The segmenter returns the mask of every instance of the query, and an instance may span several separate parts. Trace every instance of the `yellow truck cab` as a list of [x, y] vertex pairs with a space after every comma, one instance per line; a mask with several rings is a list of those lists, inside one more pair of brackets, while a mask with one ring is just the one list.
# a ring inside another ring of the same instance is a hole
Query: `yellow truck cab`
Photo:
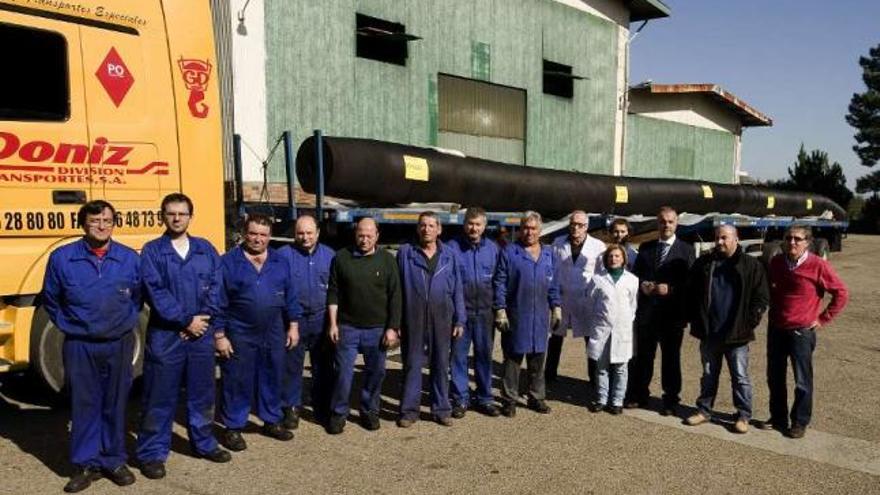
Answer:
[[[93, 199], [106, 199], [117, 208], [115, 240], [137, 249], [163, 231], [159, 206], [162, 196], [179, 190], [191, 196], [197, 208], [191, 232], [208, 239], [222, 252], [224, 235], [223, 175], [219, 95], [210, 3], [185, 0], [0, 0], [0, 44], [3, 48], [3, 76], [0, 80], [0, 372], [33, 367], [52, 389], [59, 390], [64, 384], [60, 349], [63, 338], [38, 304], [47, 259], [52, 250], [83, 235], [75, 214], [82, 204]], [[142, 357], [134, 363], [139, 372]]]

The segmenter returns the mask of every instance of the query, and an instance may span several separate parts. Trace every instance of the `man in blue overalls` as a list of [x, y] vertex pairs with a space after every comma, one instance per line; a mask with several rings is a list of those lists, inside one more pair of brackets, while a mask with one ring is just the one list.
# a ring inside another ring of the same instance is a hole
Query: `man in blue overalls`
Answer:
[[219, 448], [213, 433], [215, 394], [215, 364], [213, 338], [209, 320], [219, 315], [218, 300], [221, 283], [220, 259], [214, 247], [205, 239], [188, 235], [187, 231], [194, 211], [191, 199], [182, 193], [171, 193], [163, 199], [161, 209], [166, 231], [161, 237], [145, 244], [142, 251], [142, 276], [146, 299], [151, 311], [145, 352], [143, 410], [137, 444], [137, 456], [142, 474], [149, 479], [162, 479], [166, 473], [164, 464], [169, 454], [173, 424], [181, 385], [186, 389], [188, 437], [194, 454], [214, 462], [228, 462], [231, 458], [229, 452]]
[[55, 249], [48, 260], [42, 294], [42, 303], [51, 320], [64, 335], [63, 354], [66, 381], [71, 394], [71, 460], [78, 470], [63, 489], [70, 493], [79, 492], [104, 475], [119, 486], [135, 483], [135, 477], [126, 466], [125, 434], [126, 406], [132, 379], [132, 365], [138, 315], [142, 306], [140, 268], [140, 261], [135, 251], [111, 240], [115, 222], [115, 208], [105, 201], [96, 200], [83, 205], [78, 212], [77, 221], [86, 233], [82, 239]]
[[462, 337], [453, 342], [451, 366], [451, 384], [452, 418], [463, 418], [471, 400], [468, 382], [468, 355], [472, 342], [474, 351], [474, 372], [476, 384], [476, 410], [488, 416], [497, 417], [501, 413], [493, 403], [492, 388], [492, 355], [494, 343], [493, 312], [493, 278], [499, 253], [498, 244], [483, 237], [487, 222], [485, 210], [478, 207], [469, 207], [465, 216], [464, 234], [448, 244], [460, 259], [459, 268], [463, 287], [467, 321]]
[[243, 243], [222, 256], [223, 288], [220, 293], [221, 319], [215, 326], [215, 347], [222, 359], [222, 391], [220, 418], [226, 429], [223, 436], [224, 445], [235, 452], [248, 448], [240, 432], [247, 423], [252, 404], [256, 402], [257, 415], [263, 422], [262, 431], [264, 435], [283, 441], [292, 440], [293, 433], [282, 426], [281, 389], [285, 352], [296, 347], [299, 337], [297, 321], [300, 317], [297, 293], [286, 258], [268, 245], [271, 234], [271, 219], [263, 215], [251, 213], [245, 222]]
[[298, 301], [302, 309], [302, 316], [298, 323], [300, 343], [286, 354], [283, 382], [282, 403], [284, 416], [283, 427], [295, 430], [298, 426], [302, 404], [304, 363], [306, 351], [309, 351], [312, 377], [311, 396], [313, 412], [318, 422], [325, 422], [328, 417], [329, 401], [332, 385], [332, 367], [330, 359], [329, 346], [325, 332], [328, 281], [330, 268], [335, 252], [327, 246], [319, 243], [319, 230], [315, 218], [309, 214], [298, 217], [295, 226], [295, 245], [281, 250], [290, 262], [291, 277], [299, 284]]
[[551, 248], [540, 244], [541, 216], [535, 212], [526, 212], [521, 221], [519, 241], [505, 246], [499, 259], [494, 282], [495, 289], [496, 327], [503, 332], [501, 341], [504, 354], [504, 373], [502, 384], [503, 414], [508, 417], [515, 416], [519, 392], [519, 379], [521, 363], [525, 357], [529, 382], [528, 407], [540, 413], [549, 413], [550, 409], [545, 402], [544, 363], [550, 329], [558, 326], [562, 320], [559, 286], [557, 281]]
[[402, 282], [404, 311], [401, 337], [404, 368], [404, 382], [398, 427], [410, 427], [418, 420], [422, 383], [422, 367], [427, 358], [430, 364], [430, 389], [431, 411], [435, 421], [444, 426], [452, 426], [449, 396], [449, 375], [450, 347], [452, 340], [460, 338], [466, 321], [462, 287], [457, 258], [454, 251], [444, 246], [438, 238], [443, 229], [438, 218], [433, 212], [424, 212], [419, 215], [417, 230], [419, 243], [401, 245], [397, 257]]

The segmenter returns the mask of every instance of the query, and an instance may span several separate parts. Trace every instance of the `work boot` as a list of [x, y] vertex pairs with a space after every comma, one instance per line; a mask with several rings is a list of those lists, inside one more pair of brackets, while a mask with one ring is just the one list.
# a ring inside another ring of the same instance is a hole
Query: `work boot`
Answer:
[[453, 419], [447, 416], [443, 416], [445, 417], [435, 417], [435, 422], [442, 426], [450, 427], [453, 426]]
[[246, 450], [247, 445], [239, 430], [231, 429], [227, 429], [224, 433], [222, 439], [224, 446], [225, 446], [232, 451], [238, 452]]
[[265, 436], [281, 441], [288, 441], [294, 439], [294, 434], [290, 430], [286, 429], [279, 423], [264, 423], [261, 433]]
[[121, 465], [113, 469], [104, 470], [104, 476], [118, 486], [126, 486], [135, 483], [136, 479], [133, 473], [125, 465]]
[[346, 417], [341, 415], [332, 415], [329, 420], [327, 426], [326, 430], [328, 434], [335, 435], [341, 434], [343, 432], [346, 422]]
[[484, 415], [491, 417], [498, 417], [501, 413], [498, 407], [490, 403], [480, 404], [475, 407], [476, 411]]
[[527, 403], [528, 408], [532, 410], [541, 414], [548, 414], [551, 412], [551, 408], [548, 406], [544, 400], [529, 400], [528, 405]]
[[587, 407], [589, 411], [593, 413], [597, 413], [603, 410], [605, 406], [603, 404], [596, 402], [590, 402]]
[[153, 480], [163, 479], [166, 475], [164, 463], [160, 461], [149, 461], [141, 463], [140, 467], [140, 471], [144, 477]]
[[93, 481], [97, 481], [103, 477], [99, 469], [91, 467], [83, 467], [75, 473], [64, 487], [64, 491], [68, 493], [74, 493], [79, 492], [89, 487]]
[[452, 408], [451, 416], [456, 419], [460, 419], [464, 417], [466, 413], [466, 407], [462, 405], [457, 405]]
[[738, 418], [733, 427], [733, 432], [740, 434], [744, 434], [748, 432], [748, 420], [742, 418]]
[[218, 447], [210, 452], [204, 454], [200, 454], [200, 457], [215, 463], [225, 463], [230, 461], [232, 457], [229, 452]]
[[283, 408], [283, 415], [282, 426], [289, 430], [295, 430], [299, 427], [300, 416], [299, 409], [292, 407]]
[[400, 417], [397, 421], [397, 426], [401, 428], [407, 428], [411, 427], [416, 423], [416, 419], [404, 417]]
[[698, 412], [686, 418], [685, 423], [690, 426], [696, 426], [710, 421], [710, 418], [701, 412]]
[[369, 431], [375, 431], [381, 428], [379, 416], [375, 413], [365, 412], [361, 412], [360, 417], [360, 422], [363, 428]]
[[788, 436], [793, 439], [800, 439], [805, 436], [806, 426], [795, 423], [791, 427], [788, 432]]
[[516, 416], [516, 404], [512, 402], [502, 404], [501, 413], [504, 417], [512, 418]]

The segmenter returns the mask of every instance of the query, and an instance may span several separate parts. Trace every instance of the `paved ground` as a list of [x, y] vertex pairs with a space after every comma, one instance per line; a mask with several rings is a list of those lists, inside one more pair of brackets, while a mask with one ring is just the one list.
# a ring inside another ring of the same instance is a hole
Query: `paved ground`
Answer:
[[[563, 356], [563, 377], [551, 396], [552, 414], [544, 417], [522, 409], [515, 419], [487, 418], [471, 413], [448, 429], [425, 420], [405, 431], [392, 424], [401, 366], [391, 362], [383, 406], [382, 430], [371, 434], [351, 423], [343, 435], [332, 437], [306, 420], [291, 443], [281, 443], [260, 437], [256, 432], [246, 436], [251, 448], [224, 466], [212, 465], [189, 456], [183, 428], [176, 426], [168, 478], [152, 482], [139, 476], [137, 484], [120, 490], [103, 479], [85, 493], [175, 494], [350, 493], [717, 493], [805, 493], [880, 494], [880, 338], [877, 333], [880, 269], [880, 237], [851, 236], [831, 259], [852, 291], [852, 302], [840, 319], [821, 333], [816, 354], [816, 402], [814, 422], [805, 439], [793, 442], [777, 433], [752, 430], [744, 437], [727, 432], [723, 414], [733, 411], [725, 371], [717, 405], [720, 422], [692, 428], [681, 425], [680, 419], [660, 417], [655, 411], [628, 411], [623, 417], [588, 413], [585, 408], [584, 353], [582, 341], [567, 340]], [[67, 464], [66, 410], [47, 408], [43, 397], [24, 377], [6, 376], [0, 386], [0, 493], [59, 493], [70, 470]], [[765, 353], [763, 327], [751, 355], [756, 417], [766, 417]], [[699, 365], [696, 342], [687, 336], [683, 353], [685, 380], [683, 398], [691, 404], [697, 393]]]

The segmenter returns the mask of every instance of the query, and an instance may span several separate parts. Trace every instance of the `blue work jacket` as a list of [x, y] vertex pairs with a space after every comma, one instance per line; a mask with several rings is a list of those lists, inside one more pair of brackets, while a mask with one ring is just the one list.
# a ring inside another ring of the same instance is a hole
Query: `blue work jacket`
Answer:
[[494, 294], [493, 279], [499, 255], [499, 248], [497, 244], [483, 237], [478, 244], [472, 244], [467, 237], [461, 236], [449, 243], [450, 248], [459, 256], [459, 271], [464, 291], [464, 302], [468, 318], [483, 318], [491, 320], [493, 312], [493, 298]]
[[230, 338], [267, 346], [284, 345], [288, 322], [298, 320], [302, 314], [297, 300], [297, 291], [289, 271], [289, 265], [285, 257], [269, 247], [266, 261], [259, 272], [247, 259], [241, 247], [237, 246], [221, 257], [223, 284], [220, 294], [221, 319], [216, 325], [217, 330], [223, 328]]
[[495, 309], [506, 309], [511, 328], [502, 334], [502, 346], [506, 352], [516, 354], [538, 353], [546, 352], [548, 335], [550, 330], [550, 308], [560, 305], [560, 296], [551, 247], [543, 246], [536, 262], [519, 242], [506, 245], [501, 252], [495, 274]]
[[185, 258], [181, 258], [173, 246], [170, 236], [163, 235], [145, 244], [142, 250], [142, 261], [141, 270], [146, 300], [151, 308], [149, 326], [151, 330], [161, 330], [179, 332], [188, 326], [195, 315], [207, 315], [216, 320], [219, 314], [219, 294], [222, 283], [219, 254], [206, 239], [189, 236], [190, 248]]
[[303, 318], [312, 318], [319, 317], [326, 312], [327, 302], [327, 293], [329, 278], [330, 266], [336, 252], [324, 244], [319, 243], [311, 253], [297, 247], [285, 246], [278, 251], [286, 257], [290, 266], [291, 275], [298, 288], [298, 295], [297, 299], [300, 306]]
[[107, 253], [101, 259], [92, 253], [85, 239], [55, 249], [50, 256], [47, 266], [42, 293], [42, 303], [53, 323], [67, 336], [98, 340], [113, 340], [124, 336], [136, 328], [142, 304], [140, 266], [140, 259], [134, 250], [114, 241], [109, 242]]
[[451, 331], [454, 326], [465, 326], [466, 316], [463, 295], [463, 291], [458, 264], [458, 259], [454, 252], [438, 241], [438, 249], [435, 255], [439, 257], [433, 274], [429, 273], [427, 259], [419, 247], [415, 245], [407, 244], [401, 245], [397, 255], [398, 266], [401, 274], [404, 312], [403, 324], [404, 332], [432, 330], [437, 331]]

